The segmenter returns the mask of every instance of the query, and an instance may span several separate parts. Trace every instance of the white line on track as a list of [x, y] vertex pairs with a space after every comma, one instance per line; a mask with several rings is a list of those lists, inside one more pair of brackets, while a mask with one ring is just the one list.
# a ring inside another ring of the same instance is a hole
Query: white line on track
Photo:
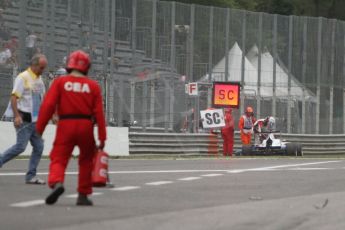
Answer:
[[138, 189], [141, 187], [139, 186], [126, 186], [122, 187], [119, 187], [111, 189], [113, 191], [126, 191]]
[[343, 161], [325, 161], [321, 162], [313, 162], [309, 163], [293, 164], [282, 165], [263, 167], [246, 169], [232, 170], [226, 171], [229, 173], [237, 173], [248, 172], [255, 171], [253, 172], [260, 171], [270, 171], [278, 169], [282, 169], [287, 168], [305, 166], [314, 165], [332, 163], [336, 163], [341, 162]]
[[149, 170], [131, 171], [113, 171], [108, 173], [113, 174], [137, 174], [150, 173], [154, 174], [155, 173], [188, 173], [209, 172], [225, 172], [229, 170], [227, 169], [220, 169], [218, 170]]
[[316, 165], [320, 164], [335, 163], [342, 162], [340, 161], [324, 161], [322, 162], [313, 162], [309, 163], [293, 164], [283, 165], [273, 166], [257, 168], [258, 169], [276, 169], [281, 168], [296, 167], [301, 166]]
[[305, 171], [320, 170], [330, 170], [333, 168], [302, 168], [299, 167], [295, 168], [289, 168], [285, 170], [298, 171]]
[[[324, 161], [322, 162], [313, 162], [309, 163], [293, 164], [283, 165], [273, 166], [261, 167], [257, 168], [241, 169], [231, 170], [227, 169], [213, 170], [153, 170], [145, 170], [135, 171], [137, 170], [131, 171], [110, 171], [107, 173], [112, 174], [136, 174], [151, 173], [155, 173], [159, 174], [160, 173], [205, 173], [209, 172], [210, 173], [214, 172], [215, 173], [219, 172], [235, 173], [239, 173], [251, 171], [266, 171], [276, 169], [294, 167], [323, 164], [332, 163], [343, 162], [341, 161]], [[23, 173], [14, 172], [11, 172], [7, 173], [0, 173], [0, 176], [23, 176], [25, 175], [24, 171]], [[74, 171], [70, 172], [67, 172], [64, 174], [69, 175], [78, 175], [78, 172]], [[37, 175], [48, 175], [48, 173], [46, 172], [39, 172], [41, 173], [37, 173]]]
[[203, 175], [200, 176], [204, 177], [215, 177], [225, 175], [223, 174], [207, 174]]
[[69, 194], [71, 195], [67, 195], [64, 197], [69, 198], [77, 198], [78, 196], [78, 194]]
[[155, 181], [157, 182], [153, 182], [145, 183], [146, 185], [157, 186], [162, 185], [174, 183], [171, 181]]
[[45, 203], [45, 201], [43, 200], [31, 200], [33, 201], [28, 201], [24, 202], [16, 203], [9, 205], [12, 207], [19, 207], [23, 208], [35, 206], [41, 205]]
[[201, 179], [201, 177], [187, 177], [185, 178], [181, 178], [177, 180], [184, 181], [189, 181]]
[[[78, 194], [69, 194], [71, 195], [67, 195], [64, 197], [69, 198], [77, 198], [78, 196]], [[99, 192], [94, 192], [90, 195], [92, 196], [96, 196], [103, 195], [103, 193]]]

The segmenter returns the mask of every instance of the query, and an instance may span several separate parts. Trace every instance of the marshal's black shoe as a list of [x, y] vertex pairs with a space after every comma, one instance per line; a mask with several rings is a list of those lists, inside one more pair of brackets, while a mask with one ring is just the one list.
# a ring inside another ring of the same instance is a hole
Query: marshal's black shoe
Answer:
[[93, 202], [89, 199], [88, 199], [87, 195], [81, 194], [79, 194], [77, 200], [76, 205], [81, 206], [92, 206], [93, 204]]
[[65, 190], [62, 183], [56, 183], [52, 191], [48, 196], [45, 201], [46, 204], [48, 205], [52, 205], [52, 204], [56, 203], [57, 199], [58, 201], [59, 196], [61, 196], [64, 192]]

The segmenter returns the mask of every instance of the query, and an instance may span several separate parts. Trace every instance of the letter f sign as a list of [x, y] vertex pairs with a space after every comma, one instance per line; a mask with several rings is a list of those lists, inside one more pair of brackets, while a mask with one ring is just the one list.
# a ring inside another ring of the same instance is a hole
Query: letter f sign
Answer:
[[196, 96], [198, 95], [198, 87], [197, 83], [189, 83], [189, 95], [193, 95]]

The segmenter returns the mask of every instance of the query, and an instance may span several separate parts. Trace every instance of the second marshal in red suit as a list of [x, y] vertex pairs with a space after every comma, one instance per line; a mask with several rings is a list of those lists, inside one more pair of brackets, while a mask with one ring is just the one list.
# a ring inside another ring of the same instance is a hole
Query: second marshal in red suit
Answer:
[[234, 120], [232, 114], [232, 109], [230, 108], [226, 108], [224, 109], [225, 115], [224, 113], [225, 123], [225, 127], [222, 128], [221, 131], [222, 136], [223, 140], [223, 155], [226, 156], [232, 156], [233, 152], [234, 140]]

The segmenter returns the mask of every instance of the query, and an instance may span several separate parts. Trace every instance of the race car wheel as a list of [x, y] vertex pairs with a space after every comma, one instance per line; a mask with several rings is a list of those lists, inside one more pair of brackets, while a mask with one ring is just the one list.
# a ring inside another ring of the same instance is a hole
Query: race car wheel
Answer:
[[292, 143], [287, 143], [286, 146], [286, 154], [290, 156], [298, 156], [298, 149], [296, 144]]
[[242, 155], [247, 156], [252, 155], [252, 146], [248, 145], [243, 145], [242, 148]]

